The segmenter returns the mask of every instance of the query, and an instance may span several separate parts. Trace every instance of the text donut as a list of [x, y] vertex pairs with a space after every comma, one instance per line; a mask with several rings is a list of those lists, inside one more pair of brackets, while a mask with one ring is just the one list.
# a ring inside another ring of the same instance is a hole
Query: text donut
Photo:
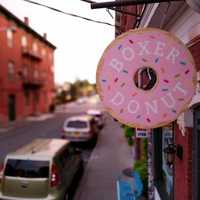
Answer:
[[184, 45], [184, 44], [171, 34], [163, 30], [152, 28], [131, 30], [118, 37], [107, 47], [102, 56], [98, 65], [97, 74], [97, 89], [101, 99], [105, 107], [113, 117], [117, 119], [124, 124], [139, 128], [154, 128], [162, 126], [176, 120], [179, 114], [185, 110], [190, 102], [194, 94], [196, 85], [196, 72], [193, 59], [189, 51]]

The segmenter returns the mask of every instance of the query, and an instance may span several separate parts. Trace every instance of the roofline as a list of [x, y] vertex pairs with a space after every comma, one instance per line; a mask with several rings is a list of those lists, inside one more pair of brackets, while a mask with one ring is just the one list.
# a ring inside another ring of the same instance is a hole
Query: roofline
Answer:
[[14, 20], [17, 24], [21, 26], [28, 32], [32, 33], [34, 35], [43, 42], [47, 44], [47, 45], [55, 50], [56, 48], [56, 46], [51, 43], [47, 40], [34, 30], [30, 27], [28, 26], [21, 20], [16, 16], [13, 14], [3, 6], [2, 5], [1, 3], [0, 6], [0, 12], [2, 12], [5, 16]]

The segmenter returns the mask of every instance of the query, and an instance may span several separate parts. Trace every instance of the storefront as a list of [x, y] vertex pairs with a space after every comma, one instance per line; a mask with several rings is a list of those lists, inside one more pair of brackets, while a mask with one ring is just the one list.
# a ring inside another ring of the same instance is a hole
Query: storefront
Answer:
[[[196, 93], [186, 111], [178, 117], [178, 119], [171, 126], [159, 128], [153, 130], [153, 150], [152, 154], [153, 158], [153, 179], [155, 192], [154, 195], [154, 199], [159, 200], [159, 199], [192, 200], [199, 200], [200, 198], [200, 140], [200, 86], [199, 88], [200, 79], [200, 14], [198, 13], [188, 6], [186, 2], [165, 2], [167, 3], [146, 4], [142, 18], [137, 25], [139, 29], [148, 27], [159, 28], [170, 32], [175, 35], [188, 47], [194, 58], [197, 72], [197, 82]], [[172, 143], [174, 146], [174, 159], [173, 163], [169, 164], [164, 151], [164, 149]], [[129, 27], [128, 30], [136, 27]]]
[[154, 129], [153, 134], [153, 165], [154, 181], [155, 189], [157, 192], [157, 196], [160, 196], [160, 199], [167, 200], [172, 200], [174, 191], [173, 190], [173, 185], [174, 179], [173, 181], [174, 175], [174, 171], [173, 160], [170, 160], [165, 152], [165, 151], [170, 145], [174, 145], [174, 132], [172, 124], [169, 124], [171, 125], [161, 128]]

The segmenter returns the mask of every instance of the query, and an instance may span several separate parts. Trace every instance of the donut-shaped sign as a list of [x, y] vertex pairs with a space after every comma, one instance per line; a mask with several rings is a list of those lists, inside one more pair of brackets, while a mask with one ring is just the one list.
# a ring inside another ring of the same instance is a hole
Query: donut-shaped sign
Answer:
[[97, 72], [97, 89], [104, 106], [111, 115], [122, 123], [137, 128], [154, 128], [166, 125], [177, 119], [178, 115], [186, 109], [194, 94], [196, 85], [196, 72], [193, 58], [189, 51], [181, 41], [168, 32], [159, 29], [151, 28], [139, 29], [131, 30], [117, 37], [105, 50], [99, 62]]

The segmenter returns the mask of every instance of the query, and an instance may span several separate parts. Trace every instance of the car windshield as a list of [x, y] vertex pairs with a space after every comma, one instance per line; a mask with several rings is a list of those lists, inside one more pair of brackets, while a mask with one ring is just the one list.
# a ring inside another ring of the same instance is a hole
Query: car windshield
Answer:
[[5, 170], [5, 176], [17, 177], [32, 178], [47, 178], [49, 175], [49, 162], [47, 161], [38, 161], [26, 160], [12, 159], [8, 159]]
[[88, 127], [88, 123], [85, 121], [76, 120], [74, 121], [70, 121], [67, 123], [67, 127], [70, 128], [87, 128]]

